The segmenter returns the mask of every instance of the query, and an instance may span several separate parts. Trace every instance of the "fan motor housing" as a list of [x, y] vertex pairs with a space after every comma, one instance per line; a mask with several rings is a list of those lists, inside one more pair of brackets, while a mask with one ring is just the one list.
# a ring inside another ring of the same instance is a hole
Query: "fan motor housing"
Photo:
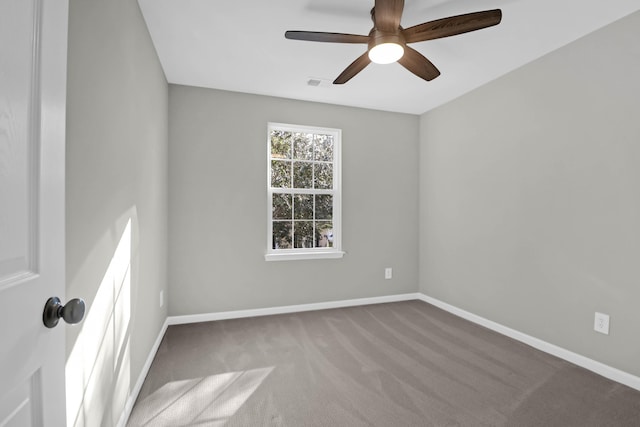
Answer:
[[368, 44], [368, 48], [371, 49], [376, 46], [385, 43], [392, 43], [397, 44], [404, 47], [406, 43], [405, 37], [401, 33], [401, 28], [398, 29], [396, 33], [383, 32], [375, 28], [368, 34], [370, 38]]

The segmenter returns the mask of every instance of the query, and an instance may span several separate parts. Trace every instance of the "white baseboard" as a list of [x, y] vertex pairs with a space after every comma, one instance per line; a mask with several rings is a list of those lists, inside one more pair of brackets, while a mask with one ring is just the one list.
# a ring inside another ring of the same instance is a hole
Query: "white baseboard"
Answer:
[[408, 294], [403, 294], [346, 300], [284, 306], [268, 308], [242, 310], [192, 315], [170, 316], [168, 319], [168, 325], [174, 325], [241, 318], [301, 312], [327, 309], [348, 307], [382, 303], [403, 301], [419, 299], [419, 293], [410, 293]]
[[257, 309], [222, 312], [180, 316], [171, 316], [167, 317], [149, 354], [137, 381], [128, 398], [124, 409], [117, 423], [117, 427], [125, 427], [149, 370], [169, 325], [174, 325], [219, 320], [262, 316], [269, 315], [290, 313], [346, 307], [419, 299], [419, 293], [404, 294], [337, 301]]
[[152, 347], [136, 383], [131, 391], [119, 420], [116, 426], [119, 427], [125, 427], [128, 421], [135, 403], [143, 385], [159, 347], [168, 327], [168, 317], [164, 322]]
[[462, 318], [485, 327], [506, 336], [514, 339], [542, 351], [580, 366], [607, 378], [640, 391], [640, 377], [631, 374], [612, 367], [531, 336], [497, 323], [421, 293], [418, 293], [418, 299], [433, 305]]
[[135, 385], [128, 399], [123, 412], [117, 424], [118, 427], [125, 427], [132, 410], [158, 349], [169, 325], [175, 325], [211, 321], [291, 313], [383, 303], [413, 300], [420, 300], [433, 305], [462, 318], [524, 343], [532, 347], [565, 360], [594, 372], [607, 378], [640, 391], [640, 378], [628, 373], [588, 358], [492, 321], [421, 293], [404, 294], [336, 301], [255, 309], [177, 316], [169, 316], [165, 321], [151, 350]]

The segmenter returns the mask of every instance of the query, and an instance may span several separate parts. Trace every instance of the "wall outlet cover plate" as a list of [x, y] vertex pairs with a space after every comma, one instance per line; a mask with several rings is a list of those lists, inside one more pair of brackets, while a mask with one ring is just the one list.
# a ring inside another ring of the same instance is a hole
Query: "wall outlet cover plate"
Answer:
[[609, 319], [610, 321], [609, 315], [597, 312], [595, 313], [594, 328], [595, 331], [601, 333], [608, 335], [609, 333]]

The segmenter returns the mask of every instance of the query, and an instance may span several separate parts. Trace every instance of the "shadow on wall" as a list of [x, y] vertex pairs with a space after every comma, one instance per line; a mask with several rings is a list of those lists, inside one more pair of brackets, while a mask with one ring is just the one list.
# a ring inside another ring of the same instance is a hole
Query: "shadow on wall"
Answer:
[[88, 310], [84, 321], [79, 325], [81, 329], [69, 356], [65, 368], [66, 384], [67, 426], [95, 426], [102, 425], [105, 419], [118, 420], [124, 409], [130, 390], [130, 341], [132, 238], [132, 219], [129, 217], [91, 306]]

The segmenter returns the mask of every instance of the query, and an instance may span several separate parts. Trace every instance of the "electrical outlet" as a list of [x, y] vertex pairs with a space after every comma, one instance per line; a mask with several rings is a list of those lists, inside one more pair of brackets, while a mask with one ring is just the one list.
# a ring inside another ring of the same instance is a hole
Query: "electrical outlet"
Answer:
[[162, 307], [163, 307], [164, 303], [164, 292], [162, 289], [159, 294], [159, 306]]
[[392, 268], [385, 268], [385, 279], [392, 279]]
[[609, 315], [597, 312], [595, 313], [594, 330], [597, 332], [608, 335], [609, 333], [609, 323], [610, 319]]

